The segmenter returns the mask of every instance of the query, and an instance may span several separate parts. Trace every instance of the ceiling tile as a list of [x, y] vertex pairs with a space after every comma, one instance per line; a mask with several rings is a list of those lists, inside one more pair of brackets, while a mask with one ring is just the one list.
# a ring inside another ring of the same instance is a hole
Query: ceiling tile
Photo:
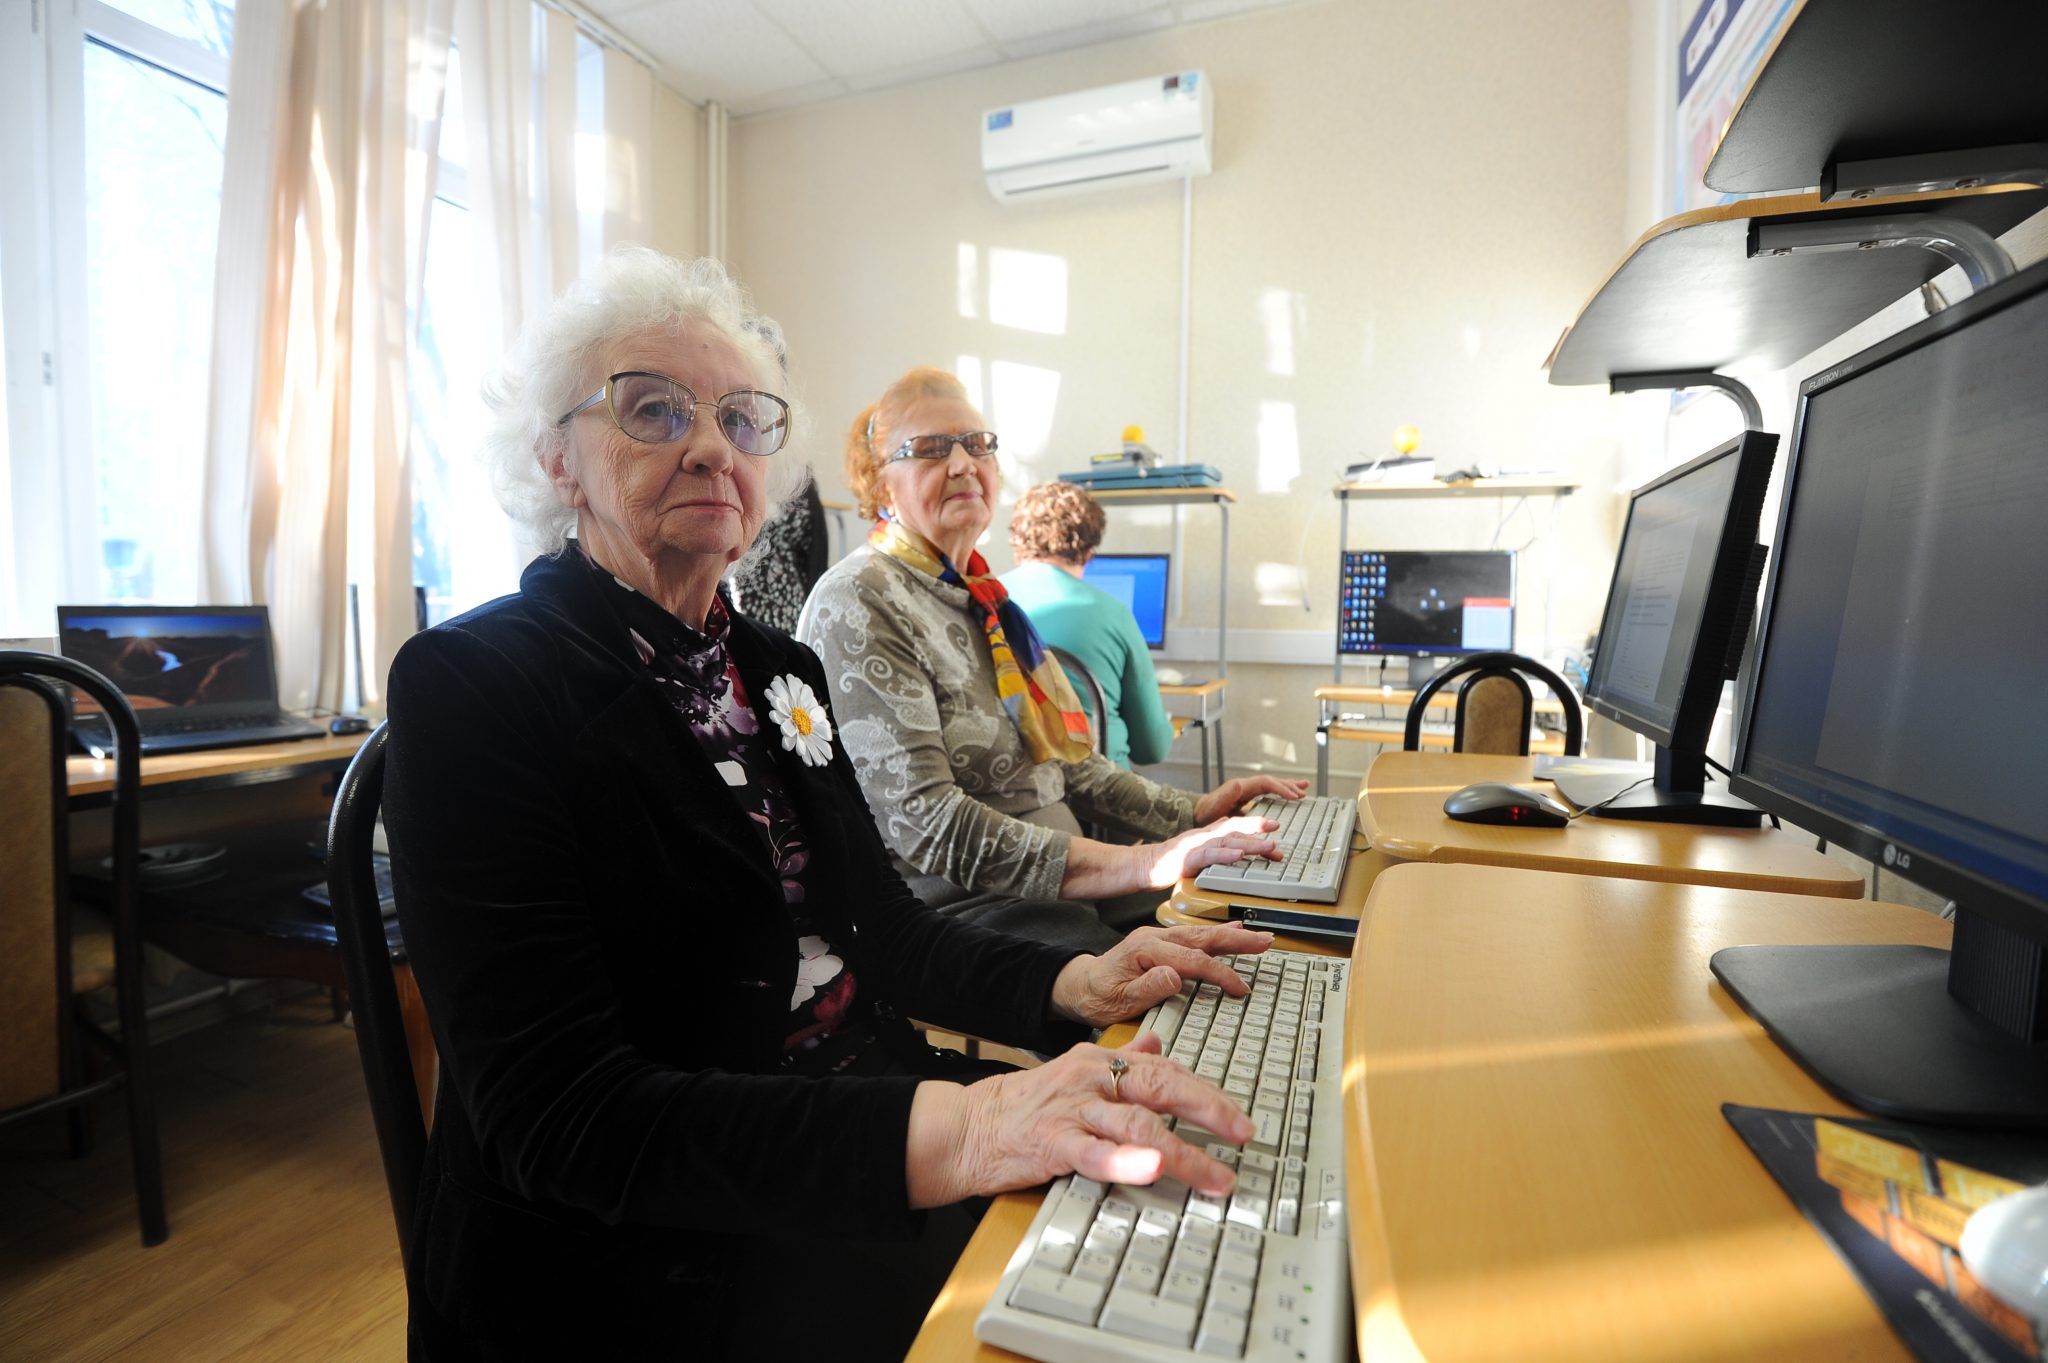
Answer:
[[654, 3], [630, 7], [620, 3], [592, 9], [664, 66], [665, 74], [685, 97], [717, 101], [735, 107], [771, 92], [823, 81], [831, 76], [796, 41], [749, 0], [658, 0]]
[[[1015, 0], [963, 0], [970, 12], [1000, 41], [1006, 44], [1042, 37], [1071, 30], [1091, 29], [1155, 10], [1167, 12], [1167, 0], [1033, 0], [1029, 3], [1019, 3]], [[1077, 42], [1060, 46], [1081, 45]]]
[[871, 71], [913, 69], [929, 62], [977, 49], [988, 50], [987, 37], [957, 0], [893, 0], [885, 5], [866, 0], [754, 0], [761, 10], [785, 29], [828, 70], [861, 86]]

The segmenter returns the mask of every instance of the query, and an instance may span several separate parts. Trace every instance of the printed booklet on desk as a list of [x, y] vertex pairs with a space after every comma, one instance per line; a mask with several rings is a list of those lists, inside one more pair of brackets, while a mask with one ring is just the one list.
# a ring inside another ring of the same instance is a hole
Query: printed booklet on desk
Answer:
[[2037, 1140], [1983, 1132], [1848, 1119], [1724, 1104], [1722, 1113], [1795, 1204], [1856, 1274], [1895, 1330], [1923, 1363], [2040, 1363], [2045, 1343], [2026, 1319], [1989, 1294], [1969, 1273], [1956, 1248], [1963, 1224], [1977, 1207], [2048, 1178], [2048, 1148]]

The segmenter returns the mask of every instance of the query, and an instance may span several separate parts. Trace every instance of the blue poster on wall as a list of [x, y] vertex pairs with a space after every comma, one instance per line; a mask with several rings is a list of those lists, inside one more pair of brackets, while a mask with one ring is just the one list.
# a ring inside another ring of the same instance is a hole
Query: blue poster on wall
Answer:
[[1703, 184], [1703, 174], [1721, 135], [1756, 72], [1796, 10], [1800, 0], [1700, 0], [1685, 25], [1676, 55], [1677, 97], [1671, 212], [1678, 213], [1739, 198], [1711, 190]]

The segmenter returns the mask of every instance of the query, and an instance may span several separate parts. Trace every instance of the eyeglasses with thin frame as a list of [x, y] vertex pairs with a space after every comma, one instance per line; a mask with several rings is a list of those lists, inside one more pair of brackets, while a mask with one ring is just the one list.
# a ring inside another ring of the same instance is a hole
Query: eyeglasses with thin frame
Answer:
[[998, 439], [995, 433], [987, 431], [975, 431], [956, 434], [937, 433], [912, 436], [895, 449], [886, 462], [891, 463], [906, 459], [936, 461], [948, 458], [954, 445], [958, 444], [971, 458], [982, 459], [992, 457], [998, 449]]
[[615, 425], [631, 439], [649, 445], [676, 441], [690, 430], [699, 407], [711, 407], [717, 414], [717, 426], [729, 444], [744, 454], [768, 456], [782, 448], [789, 434], [790, 412], [787, 402], [772, 393], [748, 389], [730, 391], [713, 402], [699, 400], [689, 388], [662, 375], [635, 370], [611, 375], [603, 387], [558, 419], [558, 426], [602, 402]]

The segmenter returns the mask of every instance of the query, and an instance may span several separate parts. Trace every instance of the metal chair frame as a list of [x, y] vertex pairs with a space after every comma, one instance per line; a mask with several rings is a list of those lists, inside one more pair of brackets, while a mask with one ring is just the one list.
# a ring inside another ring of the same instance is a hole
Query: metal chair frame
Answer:
[[1503, 650], [1470, 655], [1443, 669], [1417, 689], [1409, 707], [1404, 730], [1404, 750], [1420, 751], [1423, 721], [1430, 699], [1454, 678], [1467, 677], [1459, 688], [1453, 739], [1453, 750], [1463, 751], [1467, 700], [1476, 684], [1500, 677], [1512, 681], [1519, 690], [1522, 704], [1518, 755], [1529, 755], [1528, 732], [1534, 716], [1533, 692], [1523, 674], [1536, 677], [1546, 683], [1564, 705], [1566, 755], [1578, 756], [1583, 754], [1584, 724], [1579, 700], [1560, 676], [1535, 659]]
[[354, 1027], [402, 1256], [408, 1256], [419, 1182], [427, 1152], [427, 1136], [376, 886], [372, 844], [382, 793], [388, 725], [380, 725], [360, 748], [341, 779], [330, 816], [327, 873], [337, 939], [354, 1016]]
[[[76, 661], [33, 651], [0, 651], [0, 685], [23, 689], [44, 703], [50, 716], [57, 948], [57, 994], [60, 1010], [59, 1092], [0, 1114], [0, 1127], [62, 1109], [70, 1114], [73, 1150], [81, 1154], [90, 1142], [83, 1104], [117, 1088], [125, 1088], [141, 1236], [145, 1248], [162, 1243], [169, 1233], [148, 1050], [137, 869], [140, 840], [140, 774], [139, 731], [133, 710], [117, 687], [100, 673]], [[110, 914], [114, 936], [118, 1041], [76, 1015], [71, 987], [68, 801], [65, 761], [70, 709], [52, 679], [69, 684], [100, 704], [116, 736], [112, 801], [113, 867]], [[105, 1051], [118, 1068], [97, 1080], [80, 1085], [76, 1038], [81, 1033]]]

